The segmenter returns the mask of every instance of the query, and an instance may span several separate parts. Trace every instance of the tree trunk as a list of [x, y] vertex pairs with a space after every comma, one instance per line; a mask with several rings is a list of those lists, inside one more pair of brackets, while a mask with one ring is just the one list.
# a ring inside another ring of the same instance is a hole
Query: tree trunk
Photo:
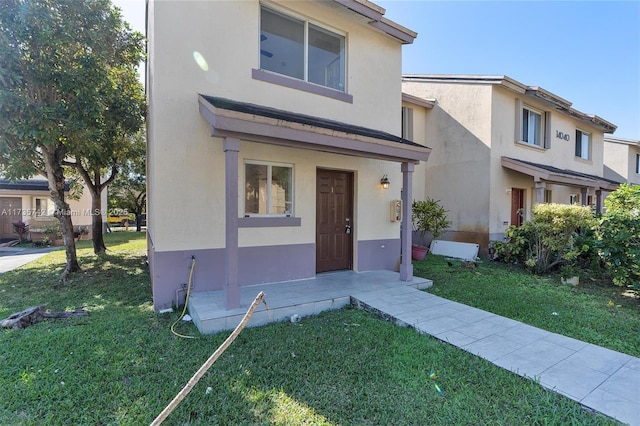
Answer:
[[136, 232], [141, 232], [141, 220], [142, 222], [141, 212], [136, 211], [135, 213], [136, 219]]
[[66, 256], [66, 265], [61, 277], [61, 281], [66, 281], [70, 273], [81, 271], [77, 258], [71, 212], [68, 204], [65, 200], [65, 186], [64, 171], [62, 165], [67, 150], [61, 144], [53, 148], [43, 148], [43, 156], [50, 192], [50, 196], [55, 205], [55, 210], [54, 215], [59, 221], [64, 240]]
[[[92, 237], [94, 252], [96, 254], [104, 253], [106, 250], [103, 234], [103, 225], [100, 193], [95, 191], [95, 187], [91, 189], [92, 203]], [[99, 188], [99, 181], [97, 186]]]

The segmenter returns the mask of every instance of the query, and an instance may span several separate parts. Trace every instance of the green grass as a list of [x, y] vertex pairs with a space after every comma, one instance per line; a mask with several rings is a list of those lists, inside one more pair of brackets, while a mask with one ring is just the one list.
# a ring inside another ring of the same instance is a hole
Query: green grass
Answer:
[[[296, 324], [281, 323], [245, 330], [166, 421], [167, 425], [265, 424], [386, 425], [510, 425], [535, 424], [592, 425], [618, 424], [610, 419], [585, 411], [576, 403], [465, 352], [404, 327], [400, 328], [358, 310], [344, 309], [305, 319]], [[80, 242], [79, 254], [84, 271], [63, 285], [56, 282], [64, 262], [63, 252], [55, 252], [16, 271], [0, 275], [0, 319], [32, 305], [45, 304], [49, 310], [88, 309], [91, 316], [67, 320], [48, 320], [21, 330], [0, 330], [0, 425], [148, 425], [227, 336], [228, 332], [190, 340], [177, 338], [168, 330], [178, 313], [161, 315], [153, 313], [143, 234], [120, 232], [105, 236], [110, 252], [100, 257], [93, 255], [89, 242]], [[193, 324], [180, 324], [180, 332], [196, 334]], [[435, 385], [439, 386], [445, 395], [438, 394]]]
[[578, 286], [561, 285], [559, 275], [535, 276], [516, 266], [486, 261], [478, 261], [478, 268], [461, 267], [461, 262], [440, 256], [428, 255], [424, 261], [414, 262], [414, 275], [431, 278], [435, 285], [427, 291], [436, 295], [485, 310], [547, 330], [635, 356], [640, 356], [640, 302], [622, 289], [601, 279], [593, 277], [582, 277]]

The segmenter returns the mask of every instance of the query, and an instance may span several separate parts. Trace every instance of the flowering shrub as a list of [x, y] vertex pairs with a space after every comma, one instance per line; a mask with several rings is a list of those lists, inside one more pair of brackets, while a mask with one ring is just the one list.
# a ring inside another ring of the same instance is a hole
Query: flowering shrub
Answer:
[[29, 225], [28, 225], [21, 221], [20, 221], [12, 223], [14, 230], [14, 231], [18, 236], [21, 243], [25, 241], [29, 232]]
[[593, 253], [592, 249], [595, 244], [592, 231], [596, 223], [590, 208], [585, 206], [557, 204], [539, 204], [533, 207], [533, 218], [519, 227], [511, 226], [505, 232], [505, 242], [498, 242], [494, 244], [496, 251], [496, 258], [503, 261], [523, 263], [526, 267], [535, 273], [543, 273], [563, 265], [571, 265], [578, 264], [579, 260], [588, 261], [585, 257], [589, 252]]

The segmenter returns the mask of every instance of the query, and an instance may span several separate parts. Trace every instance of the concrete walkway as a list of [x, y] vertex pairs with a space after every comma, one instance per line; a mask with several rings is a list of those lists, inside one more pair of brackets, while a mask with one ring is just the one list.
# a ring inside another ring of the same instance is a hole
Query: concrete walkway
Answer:
[[40, 248], [36, 249], [18, 248], [0, 248], [0, 274], [10, 271], [33, 261], [53, 251], [62, 249], [59, 247], [53, 247], [51, 248]]
[[481, 357], [498, 366], [538, 381], [546, 388], [564, 395], [589, 408], [633, 426], [640, 426], [640, 359], [635, 357], [553, 333], [421, 291], [408, 287], [402, 291], [392, 289], [355, 292], [352, 296], [352, 303], [389, 319], [400, 325], [410, 326], [422, 333], [428, 334]]
[[223, 291], [192, 293], [189, 303], [189, 311], [198, 329], [204, 334], [233, 329], [237, 325], [255, 296], [261, 291], [265, 291], [269, 311], [260, 305], [248, 325], [255, 326], [286, 319], [297, 314], [301, 317], [330, 309], [338, 309], [350, 303], [375, 313], [402, 326], [409, 326], [483, 358], [498, 366], [538, 381], [546, 388], [564, 395], [589, 408], [633, 426], [640, 426], [640, 359], [550, 332], [478, 309], [442, 298], [420, 290], [431, 286], [431, 281], [419, 278], [409, 283], [400, 281], [397, 273], [389, 271], [375, 271], [360, 273], [350, 271], [318, 275], [313, 279], [241, 287], [241, 308], [228, 311], [224, 309]]

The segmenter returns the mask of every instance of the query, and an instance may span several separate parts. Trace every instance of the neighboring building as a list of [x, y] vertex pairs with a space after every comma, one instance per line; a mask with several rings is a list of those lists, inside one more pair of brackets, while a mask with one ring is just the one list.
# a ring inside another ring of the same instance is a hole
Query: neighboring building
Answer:
[[610, 179], [618, 181], [623, 181], [632, 184], [640, 185], [640, 141], [628, 139], [609, 137], [604, 137], [604, 176]]
[[[7, 179], [0, 178], [0, 239], [13, 239], [17, 238], [12, 224], [19, 221], [29, 225], [30, 229], [34, 235], [40, 234], [42, 229], [56, 220], [53, 215], [55, 208], [54, 202], [50, 198], [48, 182], [44, 177], [36, 176], [29, 179], [12, 182]], [[74, 229], [85, 228], [90, 234], [92, 225], [91, 210], [92, 206], [90, 193], [86, 188], [79, 200], [66, 199], [70, 207]], [[106, 191], [104, 191], [103, 206], [106, 206]], [[67, 185], [66, 191], [70, 190]]]
[[[400, 279], [412, 279], [411, 259], [405, 255], [400, 266], [401, 221], [392, 221], [391, 201], [404, 197], [404, 219], [409, 218], [414, 164], [428, 159], [429, 149], [400, 137], [401, 74], [401, 45], [413, 42], [417, 34], [383, 17], [385, 10], [366, 0], [306, 1], [251, 1], [150, 1], [148, 5], [148, 212], [148, 245], [154, 305], [157, 310], [178, 302], [177, 294], [188, 283], [192, 256], [196, 259], [193, 281], [193, 292], [224, 289], [227, 309], [239, 306], [239, 286], [313, 277], [321, 271], [344, 270], [400, 269]], [[410, 226], [404, 226], [402, 244], [410, 251]], [[391, 183], [386, 190], [381, 183], [384, 177]]]
[[619, 181], [603, 176], [603, 141], [605, 133], [614, 133], [616, 126], [594, 115], [589, 115], [573, 109], [570, 102], [541, 88], [525, 85], [505, 76], [447, 75], [404, 75], [403, 80], [403, 93], [427, 101], [434, 106], [428, 109], [405, 96], [403, 107], [412, 109], [414, 141], [427, 144], [434, 150], [427, 163], [416, 168], [414, 197], [427, 196], [439, 200], [448, 211], [452, 226], [442, 237], [449, 240], [479, 243], [485, 256], [490, 241], [503, 239], [506, 228], [511, 225], [519, 225], [529, 218], [533, 204], [546, 202], [591, 205], [600, 210], [603, 197], [617, 187]]

